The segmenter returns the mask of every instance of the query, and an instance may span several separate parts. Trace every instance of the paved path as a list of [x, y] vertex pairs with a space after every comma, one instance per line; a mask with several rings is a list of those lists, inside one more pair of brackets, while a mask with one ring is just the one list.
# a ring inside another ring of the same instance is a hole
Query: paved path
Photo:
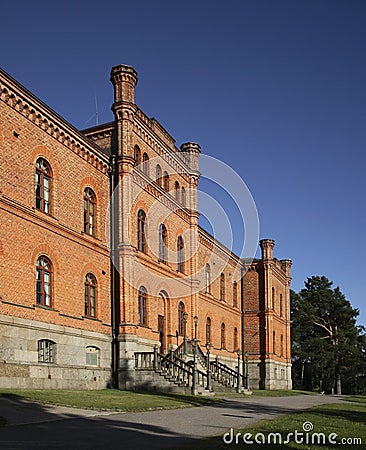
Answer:
[[290, 397], [258, 397], [230, 398], [219, 404], [208, 406], [137, 413], [110, 413], [51, 406], [46, 406], [25, 401], [16, 401], [0, 398], [0, 415], [6, 419], [7, 426], [0, 428], [0, 448], [9, 450], [14, 449], [24, 449], [29, 450], [38, 449], [101, 449], [118, 448], [131, 450], [148, 448], [150, 450], [165, 448], [171, 449], [185, 442], [197, 442], [201, 439], [210, 436], [223, 435], [231, 428], [238, 429], [258, 421], [301, 410], [320, 404], [340, 402], [340, 398], [329, 396], [302, 395]]

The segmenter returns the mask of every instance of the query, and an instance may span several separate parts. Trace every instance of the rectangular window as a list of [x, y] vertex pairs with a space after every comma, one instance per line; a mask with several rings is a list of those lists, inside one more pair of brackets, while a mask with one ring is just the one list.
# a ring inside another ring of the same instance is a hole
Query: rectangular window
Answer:
[[47, 340], [41, 340], [39, 341], [38, 342], [38, 362], [43, 363], [54, 363], [54, 349], [55, 343], [51, 341]]
[[99, 349], [95, 347], [87, 347], [86, 350], [86, 365], [93, 366], [98, 366], [98, 359]]

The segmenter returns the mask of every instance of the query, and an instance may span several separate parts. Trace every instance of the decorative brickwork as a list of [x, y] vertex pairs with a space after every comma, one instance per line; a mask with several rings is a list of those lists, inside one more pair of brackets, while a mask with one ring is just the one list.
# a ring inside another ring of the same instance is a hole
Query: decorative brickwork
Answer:
[[[244, 270], [244, 262], [198, 226], [197, 188], [199, 180], [200, 145], [190, 142], [176, 147], [174, 139], [155, 119], [148, 118], [133, 101], [138, 73], [129, 66], [120, 65], [112, 68], [111, 79], [114, 89], [114, 121], [79, 132], [4, 72], [0, 70], [0, 269], [0, 379], [3, 386], [103, 388], [107, 384], [127, 389], [136, 387], [135, 352], [152, 351], [157, 344], [163, 353], [183, 345], [182, 318], [183, 308], [188, 317], [184, 326], [187, 339], [197, 338], [203, 351], [209, 335], [212, 355], [234, 369], [237, 364], [237, 348], [247, 352], [251, 387], [269, 388], [291, 388], [289, 313], [290, 261], [273, 259], [274, 240], [261, 240], [262, 258], [254, 261]], [[46, 162], [50, 171], [49, 179], [41, 179], [51, 208], [43, 210], [36, 206], [36, 192], [40, 182], [36, 174], [36, 163], [40, 157]], [[37, 343], [43, 340], [51, 342], [54, 353], [53, 361], [46, 364], [37, 355]], [[40, 281], [36, 267], [40, 257], [50, 262]], [[139, 210], [146, 215], [143, 247], [139, 219]], [[119, 195], [117, 208], [110, 208], [111, 193], [116, 187]], [[51, 300], [49, 305], [39, 301], [40, 288]], [[136, 168], [136, 147], [145, 163]], [[169, 180], [169, 193], [157, 173]], [[92, 192], [92, 200], [86, 205], [85, 192]], [[164, 242], [159, 241], [160, 229], [165, 229]], [[110, 250], [115, 264], [111, 265]], [[210, 269], [208, 284], [207, 265]]]

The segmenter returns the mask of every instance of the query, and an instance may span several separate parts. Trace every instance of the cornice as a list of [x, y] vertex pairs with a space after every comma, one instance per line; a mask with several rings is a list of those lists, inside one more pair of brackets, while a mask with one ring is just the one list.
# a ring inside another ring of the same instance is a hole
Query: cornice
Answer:
[[287, 275], [282, 268], [283, 267], [278, 267], [275, 263], [273, 266], [273, 274], [279, 279], [284, 282], [287, 282], [292, 279], [291, 278], [287, 276]]
[[227, 248], [223, 244], [217, 240], [199, 225], [198, 229], [199, 237], [200, 242], [212, 251], [215, 247], [215, 252], [219, 257], [225, 258], [229, 257], [229, 261], [236, 265], [242, 266], [241, 259]]
[[213, 242], [205, 236], [199, 231], [199, 239], [201, 244], [202, 244], [211, 251], [213, 250], [214, 246]]
[[246, 270], [247, 271], [258, 272], [258, 269], [257, 265], [247, 265], [245, 266]]
[[274, 276], [275, 276], [283, 282], [289, 282], [291, 281], [291, 277], [287, 276], [287, 275], [283, 269], [278, 264], [279, 261], [275, 259], [271, 260], [257, 260], [253, 261], [251, 266], [256, 268], [255, 270], [259, 271], [260, 267], [268, 270], [271, 269]]
[[101, 139], [107, 137], [111, 137], [113, 133], [116, 129], [116, 125], [115, 122], [110, 122], [105, 124], [93, 127], [87, 129], [81, 130], [81, 133], [90, 139], [94, 140], [95, 139]]
[[217, 306], [221, 306], [219, 307], [226, 310], [230, 313], [236, 316], [241, 317], [242, 313], [241, 313], [240, 309], [234, 307], [225, 302], [219, 300], [212, 296], [207, 296], [203, 291], [199, 291], [199, 297], [212, 305]]
[[166, 264], [159, 262], [148, 254], [146, 254], [134, 248], [134, 253], [129, 257], [137, 258], [139, 262], [153, 272], [157, 273], [168, 278], [172, 280], [178, 281], [183, 284], [187, 286], [191, 286], [192, 280], [190, 275], [186, 273], [180, 273], [169, 264], [170, 263]]
[[[175, 141], [170, 136], [155, 119], [151, 119], [146, 116], [140, 108], [136, 107], [135, 119], [133, 123], [134, 127], [134, 132], [160, 156], [167, 161], [167, 162], [174, 170], [177, 173], [184, 177], [189, 183], [189, 176], [192, 172], [184, 153], [183, 153], [174, 145]], [[170, 139], [164, 139], [165, 135], [168, 135]], [[161, 130], [164, 130], [163, 134]]]
[[1, 69], [0, 70], [0, 100], [59, 142], [67, 147], [97, 169], [106, 174], [107, 174], [109, 166], [108, 156], [103, 153], [101, 149], [87, 138], [78, 130], [70, 124], [64, 119]]
[[98, 239], [79, 232], [69, 227], [62, 223], [57, 219], [51, 216], [47, 216], [46, 214], [39, 212], [33, 208], [30, 208], [3, 195], [0, 198], [0, 208], [9, 213], [17, 216], [23, 219], [27, 220], [44, 229], [58, 234], [62, 234], [63, 237], [67, 239], [94, 250], [103, 256], [109, 256], [109, 250], [106, 243]]
[[170, 194], [165, 192], [163, 194], [161, 188], [149, 179], [145, 177], [144, 173], [139, 173], [135, 169], [131, 174], [133, 181], [143, 189], [155, 198], [159, 200], [162, 204], [175, 213], [188, 224], [190, 223], [190, 215], [188, 210], [180, 205]]

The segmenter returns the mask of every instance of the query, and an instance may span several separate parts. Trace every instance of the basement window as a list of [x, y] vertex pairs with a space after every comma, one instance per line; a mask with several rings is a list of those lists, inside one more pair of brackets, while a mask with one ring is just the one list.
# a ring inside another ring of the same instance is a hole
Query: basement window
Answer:
[[100, 351], [99, 348], [93, 346], [89, 346], [87, 347], [86, 348], [86, 365], [91, 366], [98, 366], [99, 354]]
[[45, 339], [38, 341], [38, 362], [41, 363], [54, 363], [55, 350], [55, 346], [56, 346], [55, 342]]

